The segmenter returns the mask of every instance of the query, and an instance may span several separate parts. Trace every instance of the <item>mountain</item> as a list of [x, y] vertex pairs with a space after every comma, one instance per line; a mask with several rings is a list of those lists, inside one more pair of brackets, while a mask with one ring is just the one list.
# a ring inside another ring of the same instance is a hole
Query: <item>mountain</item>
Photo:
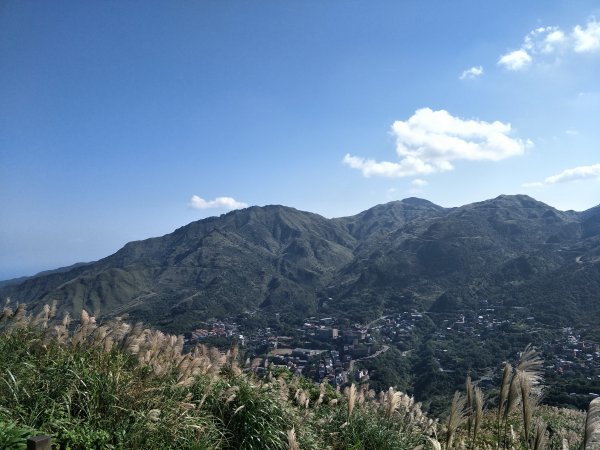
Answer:
[[331, 219], [283, 206], [252, 207], [190, 223], [165, 236], [129, 243], [116, 253], [99, 261], [29, 278], [19, 283], [0, 287], [0, 296], [35, 305], [57, 299], [61, 310], [77, 314], [83, 307], [102, 317], [125, 313], [171, 330], [183, 330], [208, 317], [220, 317], [241, 313], [279, 312], [291, 320], [318, 314], [334, 314], [364, 323], [390, 309], [414, 308], [441, 311], [471, 308], [481, 296], [514, 305], [533, 305], [540, 310], [541, 319], [588, 322], [599, 317], [600, 305], [596, 294], [600, 285], [600, 206], [581, 213], [560, 211], [525, 195], [504, 196], [455, 208], [444, 208], [422, 199], [412, 198], [376, 206], [355, 216]]
[[59, 268], [40, 272], [32, 276], [24, 276], [16, 278], [5, 280], [0, 281], [0, 288], [7, 286], [20, 284], [21, 283], [28, 279], [52, 274], [53, 273], [67, 272], [78, 267], [86, 265], [91, 264], [90, 262], [79, 262], [81, 263], [76, 263], [69, 266]]
[[60, 309], [77, 313], [84, 307], [101, 317], [128, 312], [164, 326], [176, 324], [181, 328], [208, 316], [217, 316], [269, 307], [313, 311], [315, 302], [315, 289], [328, 282], [337, 270], [352, 259], [357, 240], [340, 225], [317, 215], [279, 206], [249, 208], [191, 223], [163, 237], [129, 243], [116, 253], [92, 264], [71, 270], [28, 279], [16, 286], [8, 286], [2, 290], [2, 296], [11, 296], [14, 300], [36, 304], [58, 299]]

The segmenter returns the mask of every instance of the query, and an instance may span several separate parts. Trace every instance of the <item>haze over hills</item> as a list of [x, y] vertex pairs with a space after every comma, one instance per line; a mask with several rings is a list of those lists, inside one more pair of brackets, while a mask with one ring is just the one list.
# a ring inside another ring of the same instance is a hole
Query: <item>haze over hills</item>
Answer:
[[165, 236], [127, 243], [120, 251], [96, 262], [39, 275], [0, 289], [0, 296], [38, 306], [56, 298], [60, 310], [77, 314], [83, 307], [101, 317], [125, 313], [170, 330], [182, 331], [207, 318], [247, 312], [280, 312], [291, 320], [317, 314], [333, 314], [364, 323], [391, 309], [412, 309], [441, 311], [469, 308], [480, 298], [512, 305], [534, 305], [540, 320], [588, 323], [599, 317], [600, 261], [600, 207], [583, 212], [561, 212], [526, 195], [505, 196], [456, 208], [443, 208], [425, 200], [412, 198], [379, 205], [354, 216], [332, 219], [282, 206], [252, 207], [190, 223]]

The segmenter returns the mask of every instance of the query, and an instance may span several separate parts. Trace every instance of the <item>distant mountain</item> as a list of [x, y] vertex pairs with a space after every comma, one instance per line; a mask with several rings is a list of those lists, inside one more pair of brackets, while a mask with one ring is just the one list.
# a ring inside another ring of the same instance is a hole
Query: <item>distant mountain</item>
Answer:
[[30, 276], [24, 276], [16, 278], [4, 280], [0, 280], [0, 288], [7, 286], [20, 284], [21, 283], [28, 279], [41, 276], [53, 274], [54, 273], [67, 272], [78, 267], [91, 264], [90, 262], [82, 262], [76, 263], [68, 266], [55, 269], [38, 272], [37, 274]]
[[0, 287], [0, 296], [37, 305], [56, 299], [62, 310], [78, 313], [83, 307], [102, 317], [126, 313], [171, 330], [182, 330], [207, 317], [219, 317], [245, 312], [279, 312], [293, 320], [318, 313], [339, 315], [365, 322], [390, 309], [414, 307], [441, 311], [471, 307], [478, 298], [540, 307], [539, 317], [549, 320], [588, 322], [600, 318], [600, 206], [581, 213], [561, 212], [526, 195], [505, 196], [456, 208], [444, 208], [425, 200], [412, 198], [376, 206], [355, 216], [332, 219], [282, 206], [252, 207], [197, 221], [161, 237], [128, 243], [118, 252], [96, 262], [29, 278], [15, 285]]

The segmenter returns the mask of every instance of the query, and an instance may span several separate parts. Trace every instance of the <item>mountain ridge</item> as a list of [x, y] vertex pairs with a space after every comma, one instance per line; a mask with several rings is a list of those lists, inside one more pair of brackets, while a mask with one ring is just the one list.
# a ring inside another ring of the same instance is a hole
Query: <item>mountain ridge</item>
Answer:
[[[279, 312], [296, 317], [315, 314], [342, 313], [354, 320], [367, 319], [383, 313], [386, 309], [413, 306], [420, 309], [434, 307], [439, 299], [469, 297], [459, 292], [469, 291], [471, 297], [493, 293], [500, 298], [507, 289], [518, 299], [531, 286], [538, 286], [546, 277], [566, 279], [576, 271], [593, 272], [600, 259], [600, 206], [581, 212], [563, 212], [525, 195], [502, 195], [495, 198], [458, 207], [446, 208], [416, 197], [378, 205], [352, 216], [329, 219], [319, 215], [280, 205], [255, 206], [192, 222], [166, 235], [128, 243], [115, 253], [93, 263], [29, 278], [18, 284], [0, 287], [0, 296], [36, 305], [56, 299], [60, 309], [77, 314], [83, 307], [104, 318], [126, 312], [167, 329], [184, 330], [203, 319], [247, 312]], [[587, 290], [583, 288], [582, 298], [575, 301], [597, 309], [597, 302], [589, 300]], [[582, 317], [573, 306], [566, 317]]]

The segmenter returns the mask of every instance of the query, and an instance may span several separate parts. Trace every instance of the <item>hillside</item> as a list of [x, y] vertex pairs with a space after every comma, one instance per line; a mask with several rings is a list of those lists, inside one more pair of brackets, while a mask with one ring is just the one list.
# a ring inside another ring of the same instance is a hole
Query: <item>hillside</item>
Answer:
[[61, 310], [78, 314], [83, 306], [102, 318], [127, 313], [168, 329], [180, 332], [200, 320], [247, 312], [286, 312], [291, 319], [322, 313], [342, 315], [364, 323], [391, 309], [413, 308], [422, 309], [469, 308], [479, 296], [521, 304], [538, 305], [548, 320], [589, 322], [599, 317], [600, 305], [595, 294], [599, 286], [600, 252], [600, 208], [578, 213], [560, 211], [526, 196], [505, 196], [456, 208], [446, 209], [424, 200], [412, 198], [376, 206], [355, 216], [332, 219], [282, 206], [253, 207], [194, 222], [164, 236], [130, 243], [114, 254], [96, 262], [57, 272], [39, 275], [0, 289], [0, 296], [34, 305], [57, 299]]

